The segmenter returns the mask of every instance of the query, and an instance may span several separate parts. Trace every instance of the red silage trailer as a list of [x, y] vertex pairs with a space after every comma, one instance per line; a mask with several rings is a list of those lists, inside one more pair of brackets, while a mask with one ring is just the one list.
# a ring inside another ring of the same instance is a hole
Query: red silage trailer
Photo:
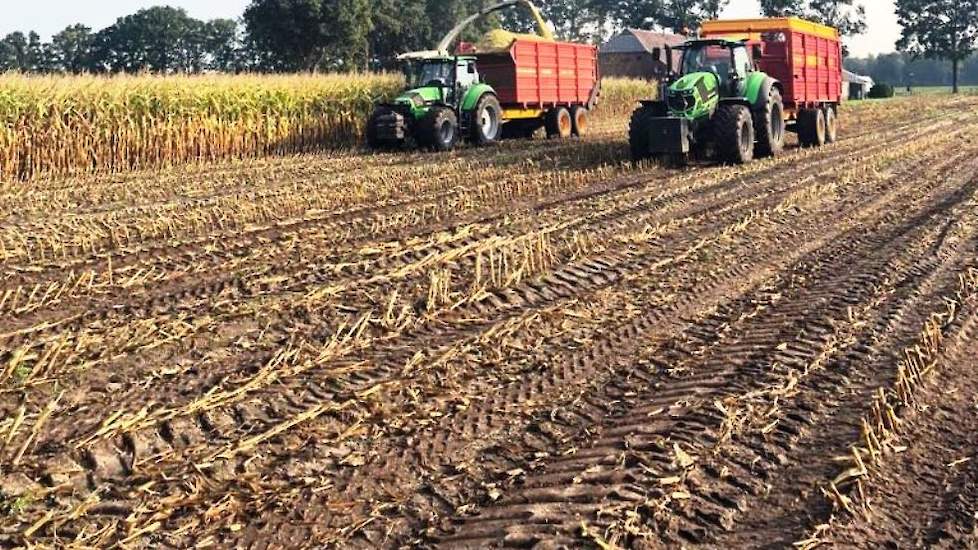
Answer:
[[482, 79], [494, 88], [503, 109], [504, 133], [511, 137], [528, 135], [543, 126], [551, 137], [566, 137], [573, 133], [580, 135], [586, 131], [588, 111], [596, 105], [600, 94], [597, 48], [590, 45], [522, 39], [515, 39], [507, 49], [493, 52], [474, 53]]
[[747, 40], [754, 53], [754, 60], [759, 69], [781, 82], [784, 90], [783, 97], [786, 111], [795, 119], [801, 111], [829, 107], [836, 108], [842, 100], [842, 44], [837, 29], [797, 18], [761, 19], [710, 21], [703, 24], [703, 35], [708, 38], [723, 38], [735, 40]]

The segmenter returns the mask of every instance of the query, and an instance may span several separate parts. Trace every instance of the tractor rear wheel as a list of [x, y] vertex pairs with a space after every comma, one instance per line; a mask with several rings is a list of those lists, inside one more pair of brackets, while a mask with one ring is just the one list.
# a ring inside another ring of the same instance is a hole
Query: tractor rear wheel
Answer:
[[755, 117], [754, 123], [757, 142], [755, 149], [755, 156], [760, 158], [773, 157], [781, 153], [784, 146], [785, 131], [784, 108], [781, 93], [777, 88], [772, 87], [765, 105], [754, 113]]
[[646, 160], [652, 158], [650, 137], [651, 135], [650, 129], [659, 115], [658, 110], [648, 106], [643, 106], [633, 112], [630, 123], [629, 132], [629, 141], [632, 159], [636, 161]]
[[472, 143], [479, 146], [488, 145], [497, 142], [500, 138], [503, 124], [502, 119], [502, 110], [498, 100], [494, 95], [486, 93], [480, 98], [471, 114], [470, 126]]
[[420, 121], [418, 125], [417, 139], [420, 146], [424, 148], [436, 151], [448, 151], [454, 148], [458, 140], [458, 121], [455, 112], [445, 107], [433, 107]]
[[725, 104], [719, 106], [713, 121], [715, 127], [717, 151], [722, 161], [731, 164], [744, 164], [753, 160], [755, 136], [754, 126], [750, 110], [746, 106], [737, 104]]
[[798, 125], [799, 141], [803, 147], [820, 147], [824, 145], [826, 141], [826, 119], [825, 112], [820, 108], [806, 109], [801, 110], [798, 116]]
[[589, 113], [587, 108], [579, 105], [574, 105], [570, 111], [572, 119], [572, 132], [575, 137], [582, 137], [588, 134]]
[[837, 141], [838, 133], [838, 119], [834, 106], [828, 106], [825, 110], [825, 117], [826, 121], [825, 125], [826, 129], [825, 138], [825, 143], [833, 143]]
[[573, 121], [569, 110], [564, 107], [557, 107], [547, 112], [545, 125], [548, 138], [556, 138], [565, 139], [571, 137], [573, 130]]

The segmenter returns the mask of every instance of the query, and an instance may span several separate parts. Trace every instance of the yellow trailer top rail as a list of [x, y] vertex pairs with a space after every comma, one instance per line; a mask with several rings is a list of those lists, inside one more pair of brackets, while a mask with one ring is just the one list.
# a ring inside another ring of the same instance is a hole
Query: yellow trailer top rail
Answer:
[[821, 24], [794, 17], [788, 18], [771, 18], [707, 21], [702, 24], [702, 32], [705, 36], [712, 37], [724, 35], [734, 37], [746, 37], [766, 32], [779, 31], [794, 31], [833, 40], [839, 40], [840, 36], [837, 29]]

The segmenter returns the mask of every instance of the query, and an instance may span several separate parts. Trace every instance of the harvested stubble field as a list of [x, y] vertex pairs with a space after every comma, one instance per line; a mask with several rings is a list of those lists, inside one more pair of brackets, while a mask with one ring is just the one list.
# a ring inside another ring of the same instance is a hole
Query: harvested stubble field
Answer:
[[578, 142], [531, 141], [441, 155], [336, 153], [134, 174], [6, 184], [0, 194], [0, 481], [0, 545], [183, 547], [664, 547], [975, 547], [978, 516], [978, 370], [978, 98], [917, 98], [845, 107], [842, 141], [818, 150], [790, 149], [783, 157], [736, 168], [700, 165], [681, 171], [625, 163], [624, 119], [606, 119], [594, 136]]

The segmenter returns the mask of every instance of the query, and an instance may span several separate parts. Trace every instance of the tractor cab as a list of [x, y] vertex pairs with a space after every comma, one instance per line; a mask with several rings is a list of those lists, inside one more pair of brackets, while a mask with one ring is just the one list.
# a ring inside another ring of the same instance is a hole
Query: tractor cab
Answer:
[[441, 104], [454, 109], [458, 109], [458, 103], [474, 85], [480, 83], [475, 57], [461, 56], [419, 56], [403, 58], [405, 78], [409, 88], [394, 100], [393, 104], [400, 107], [404, 115], [422, 116], [432, 105]]
[[420, 59], [411, 61], [406, 64], [406, 78], [411, 89], [408, 93], [415, 92], [420, 93], [424, 96], [437, 96], [443, 103], [452, 104], [456, 101], [456, 95], [464, 96], [465, 92], [472, 86], [479, 83], [479, 76], [475, 58], [466, 56], [451, 56]]
[[682, 48], [683, 54], [680, 75], [684, 76], [699, 73], [712, 73], [718, 81], [720, 89], [726, 91], [725, 95], [734, 96], [743, 95], [743, 87], [748, 75], [753, 69], [753, 64], [745, 42], [735, 42], [723, 40], [699, 40], [687, 42]]

